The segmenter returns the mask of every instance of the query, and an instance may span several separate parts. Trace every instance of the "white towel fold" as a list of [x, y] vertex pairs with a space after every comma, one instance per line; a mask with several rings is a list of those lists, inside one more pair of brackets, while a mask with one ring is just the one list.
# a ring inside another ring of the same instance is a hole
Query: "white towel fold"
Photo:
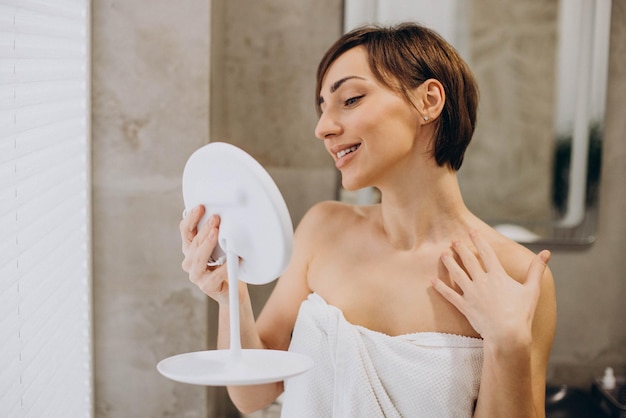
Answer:
[[471, 416], [478, 393], [482, 363], [482, 340], [458, 335], [428, 332], [403, 335], [393, 337], [349, 323], [338, 308], [330, 305], [320, 295], [312, 294], [301, 305], [289, 350], [312, 357], [315, 363], [312, 370], [286, 381], [282, 417], [293, 418], [406, 417], [451, 418]]

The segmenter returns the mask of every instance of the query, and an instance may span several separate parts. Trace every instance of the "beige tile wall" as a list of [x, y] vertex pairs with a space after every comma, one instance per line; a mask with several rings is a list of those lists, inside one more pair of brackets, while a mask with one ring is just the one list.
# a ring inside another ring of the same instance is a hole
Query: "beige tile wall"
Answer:
[[184, 163], [191, 151], [208, 141], [209, 79], [209, 4], [207, 0], [155, 1], [98, 0], [93, 2], [93, 200], [94, 274], [95, 398], [97, 417], [204, 417], [213, 410], [206, 388], [173, 383], [156, 372], [156, 362], [170, 355], [207, 348], [207, 302], [185, 278], [180, 269], [181, 255], [177, 224], [181, 214], [180, 177]]

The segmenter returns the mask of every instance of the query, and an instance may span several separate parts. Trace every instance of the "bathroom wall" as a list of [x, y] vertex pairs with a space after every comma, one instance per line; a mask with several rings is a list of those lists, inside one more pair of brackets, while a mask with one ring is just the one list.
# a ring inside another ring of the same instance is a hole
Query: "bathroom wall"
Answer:
[[613, 0], [612, 5], [608, 93], [599, 208], [599, 224], [596, 243], [586, 248], [556, 248], [550, 264], [555, 278], [558, 309], [558, 323], [555, 341], [552, 353], [549, 380], [556, 383], [564, 383], [587, 388], [592, 378], [601, 375], [605, 366], [614, 366], [622, 374], [626, 374], [626, 256], [626, 188], [624, 181], [626, 170], [626, 62], [626, 2]]
[[[180, 176], [187, 156], [210, 139], [232, 142], [249, 151], [267, 167], [285, 196], [295, 224], [313, 202], [334, 197], [337, 175], [312, 134], [316, 118], [313, 108], [314, 69], [321, 53], [341, 32], [341, 0], [295, 2], [276, 0], [249, 2], [242, 0], [155, 0], [148, 3], [138, 0], [93, 0], [93, 191], [96, 417], [199, 417], [228, 416], [230, 409], [222, 391], [171, 382], [156, 373], [155, 364], [168, 355], [213, 347], [215, 334], [214, 303], [210, 303], [189, 282], [179, 266], [182, 259], [177, 227], [181, 213]], [[613, 6], [610, 72], [598, 237], [595, 244], [582, 248], [553, 248], [552, 268], [557, 288], [559, 319], [548, 380], [585, 387], [606, 365], [626, 366], [626, 256], [626, 195], [622, 178], [626, 170], [626, 61], [626, 3], [615, 1]], [[253, 288], [257, 313], [271, 286]]]
[[342, 0], [325, 0], [292, 2], [288, 0], [265, 0], [257, 3], [244, 0], [213, 0], [212, 52], [211, 139], [230, 142], [243, 148], [255, 157], [271, 174], [283, 192], [295, 224], [314, 202], [335, 197], [337, 171], [321, 142], [313, 136], [317, 118], [314, 105], [315, 74], [318, 62], [325, 50], [341, 33]]
[[555, 77], [557, 61], [558, 1], [473, 0], [462, 3], [470, 10], [459, 19], [467, 19], [466, 56], [478, 82], [480, 94], [480, 102], [477, 127], [459, 175], [465, 201], [469, 208], [488, 221], [515, 220], [535, 222], [550, 219], [551, 201], [551, 181], [540, 181], [551, 176], [555, 142], [553, 136], [555, 92]]
[[162, 377], [155, 368], [159, 360], [178, 353], [206, 349], [208, 340], [207, 301], [186, 278], [180, 268], [182, 259], [178, 226], [182, 210], [180, 180], [184, 163], [191, 152], [208, 141], [210, 9], [209, 0], [151, 0], [94, 0], [92, 4], [93, 13], [92, 84], [93, 118], [93, 199], [95, 403], [97, 417], [208, 417], [214, 412], [213, 392], [203, 387], [179, 384]]

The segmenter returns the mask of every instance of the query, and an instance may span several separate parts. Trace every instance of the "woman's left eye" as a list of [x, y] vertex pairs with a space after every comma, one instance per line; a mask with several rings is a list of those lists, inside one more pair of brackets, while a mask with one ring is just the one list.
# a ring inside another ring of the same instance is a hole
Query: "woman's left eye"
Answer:
[[355, 104], [365, 95], [361, 95], [359, 96], [351, 97], [344, 101], [344, 105], [346, 106], [350, 106]]

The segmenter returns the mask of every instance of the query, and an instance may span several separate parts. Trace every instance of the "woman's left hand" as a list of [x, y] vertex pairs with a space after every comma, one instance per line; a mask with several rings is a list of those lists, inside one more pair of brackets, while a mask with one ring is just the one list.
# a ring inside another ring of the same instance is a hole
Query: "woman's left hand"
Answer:
[[539, 297], [541, 280], [551, 253], [545, 249], [532, 259], [524, 284], [519, 282], [507, 274], [492, 247], [477, 232], [471, 231], [470, 237], [478, 252], [478, 257], [464, 244], [459, 241], [452, 242], [452, 248], [462, 263], [458, 263], [448, 250], [442, 254], [441, 259], [453, 283], [459, 286], [461, 294], [438, 278], [433, 280], [433, 286], [442, 296], [456, 307], [468, 320], [474, 329], [487, 341], [506, 344], [520, 338], [529, 343], [532, 339], [531, 329]]

